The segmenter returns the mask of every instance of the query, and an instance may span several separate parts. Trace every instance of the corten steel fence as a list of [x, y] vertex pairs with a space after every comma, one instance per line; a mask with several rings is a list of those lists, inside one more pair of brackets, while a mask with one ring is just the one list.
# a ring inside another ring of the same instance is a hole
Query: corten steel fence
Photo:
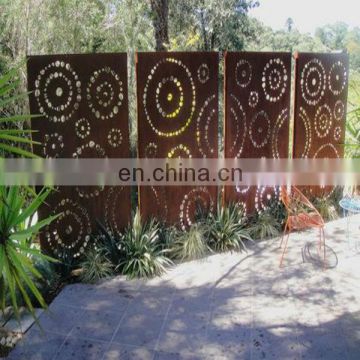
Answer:
[[[291, 84], [291, 53], [244, 52], [228, 52], [225, 57], [225, 158], [288, 158], [288, 143]], [[248, 213], [265, 209], [269, 200], [278, 197], [278, 189], [270, 187], [258, 186], [226, 186], [225, 191], [225, 201], [241, 202]]]
[[[32, 129], [39, 131], [33, 134], [33, 140], [40, 142], [42, 146], [34, 146], [34, 152], [42, 157], [53, 158], [129, 158], [129, 134], [127, 82], [127, 54], [96, 54], [94, 55], [73, 55], [31, 56], [28, 60], [28, 88], [30, 92], [30, 103], [31, 113], [42, 115], [32, 120]], [[61, 257], [67, 252], [79, 256], [87, 245], [96, 227], [96, 220], [103, 222], [109, 228], [120, 231], [131, 220], [130, 187], [102, 187], [66, 187], [56, 188], [46, 205], [42, 206], [39, 214], [40, 218], [45, 218], [50, 214], [62, 214], [41, 233], [41, 244], [43, 248]]]
[[[34, 147], [34, 152], [42, 157], [55, 158], [129, 158], [129, 131], [126, 54], [93, 54], [89, 55], [67, 55], [31, 56], [28, 60], [28, 83], [31, 113], [42, 115], [32, 120], [32, 128], [37, 131], [32, 137], [42, 145]], [[219, 57], [217, 53], [200, 53], [138, 53], [136, 61], [138, 124], [138, 155], [142, 158], [218, 158], [218, 125]], [[229, 158], [288, 158], [291, 86], [291, 53], [266, 53], [230, 52], [225, 55], [225, 80], [224, 93], [225, 103], [224, 134], [225, 156]], [[343, 152], [348, 76], [348, 54], [300, 54], [296, 56], [295, 83], [294, 140], [293, 157], [343, 157]], [[40, 218], [56, 213], [61, 213], [60, 217], [41, 233], [41, 246], [58, 257], [67, 252], [79, 257], [89, 242], [99, 220], [112, 230], [121, 232], [129, 222], [131, 214], [130, 186], [122, 187], [59, 187], [39, 212]], [[185, 229], [193, 222], [197, 208], [202, 207], [204, 211], [213, 211], [216, 207], [218, 190], [216, 186], [181, 187], [140, 186], [139, 191], [139, 207], [145, 219], [153, 216], [170, 224], [175, 224]], [[224, 201], [242, 202], [248, 213], [264, 210], [269, 202], [277, 198], [277, 190], [271, 187], [227, 186], [224, 192]]]
[[[136, 66], [137, 76], [138, 124], [138, 151], [141, 158], [151, 157], [166, 158], [218, 158], [218, 53], [156, 53], [138, 53]], [[173, 186], [165, 187], [156, 187], [142, 186], [140, 190], [140, 208], [145, 217], [157, 215], [168, 223], [179, 223], [182, 228], [187, 227], [193, 221], [197, 208], [201, 207], [204, 211], [214, 211], [217, 200], [217, 187], [177, 187]]]
[[[294, 127], [293, 158], [342, 158], [344, 154], [345, 127], [348, 85], [349, 65], [349, 59], [347, 53], [333, 54], [297, 53], [295, 57], [295, 107], [294, 114], [295, 118]], [[325, 187], [310, 187], [304, 190], [312, 195], [323, 196], [329, 196], [333, 189], [330, 185]]]

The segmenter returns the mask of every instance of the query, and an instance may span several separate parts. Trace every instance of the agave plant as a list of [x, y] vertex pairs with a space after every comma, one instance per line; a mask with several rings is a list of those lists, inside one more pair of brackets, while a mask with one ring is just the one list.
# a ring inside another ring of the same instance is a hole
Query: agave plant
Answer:
[[159, 224], [153, 219], [146, 223], [142, 223], [140, 213], [138, 210], [134, 217], [132, 225], [128, 227], [121, 239], [121, 250], [123, 255], [123, 259], [118, 266], [124, 275], [126, 275], [130, 278], [139, 277], [151, 277], [160, 275], [165, 272], [167, 266], [172, 264], [171, 260], [167, 257], [168, 250], [164, 249], [160, 240], [159, 231]]
[[104, 254], [101, 250], [94, 248], [90, 248], [86, 253], [84, 259], [81, 261], [80, 265], [82, 269], [81, 280], [86, 283], [95, 283], [101, 279], [108, 277], [114, 274], [113, 269], [113, 265], [111, 262]]
[[26, 144], [29, 146], [33, 144], [40, 144], [31, 140], [28, 135], [34, 132], [33, 130], [26, 130], [18, 127], [18, 129], [10, 126], [14, 124], [17, 125], [22, 124], [36, 115], [11, 115], [7, 112], [6, 107], [17, 101], [25, 98], [29, 94], [25, 93], [14, 95], [17, 88], [19, 88], [20, 80], [17, 75], [18, 69], [15, 68], [0, 77], [0, 154], [15, 154], [26, 157], [34, 158], [38, 157], [31, 152], [21, 148], [19, 144]]
[[182, 260], [189, 260], [198, 259], [203, 257], [210, 251], [209, 247], [207, 243], [208, 227], [206, 224], [196, 223], [191, 225], [191, 226], [187, 231], [179, 232], [178, 233], [174, 242], [172, 246], [171, 253], [175, 258]]
[[15, 314], [19, 317], [19, 306], [16, 294], [19, 293], [24, 304], [35, 318], [34, 308], [31, 299], [32, 295], [43, 308], [47, 306], [33, 279], [42, 277], [33, 264], [34, 259], [43, 259], [47, 261], [56, 261], [51, 258], [41, 253], [40, 250], [32, 245], [32, 240], [43, 227], [51, 223], [58, 216], [53, 216], [31, 225], [29, 221], [50, 193], [51, 189], [44, 189], [30, 201], [21, 188], [17, 187], [8, 187], [0, 186], [0, 302], [0, 306], [4, 311], [8, 295]]
[[210, 228], [209, 233], [209, 244], [212, 249], [219, 252], [241, 250], [246, 249], [244, 241], [245, 240], [253, 241], [247, 229], [245, 228], [246, 224], [246, 218], [243, 210], [241, 206], [237, 204], [230, 204], [223, 207], [219, 206], [216, 214], [209, 217], [209, 224]]

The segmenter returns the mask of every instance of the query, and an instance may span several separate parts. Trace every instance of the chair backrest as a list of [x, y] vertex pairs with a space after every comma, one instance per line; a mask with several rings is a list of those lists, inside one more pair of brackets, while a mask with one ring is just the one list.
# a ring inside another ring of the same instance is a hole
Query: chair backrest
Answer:
[[287, 210], [290, 215], [296, 215], [300, 213], [308, 213], [310, 212], [318, 214], [321, 218], [321, 216], [317, 210], [307, 197], [295, 186], [281, 186], [281, 193], [280, 198]]

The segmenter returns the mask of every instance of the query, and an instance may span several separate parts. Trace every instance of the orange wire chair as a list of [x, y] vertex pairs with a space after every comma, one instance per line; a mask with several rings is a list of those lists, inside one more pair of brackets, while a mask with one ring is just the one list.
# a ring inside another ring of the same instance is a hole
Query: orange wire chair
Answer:
[[320, 232], [319, 247], [319, 252], [323, 251], [323, 263], [325, 269], [326, 263], [325, 235], [324, 230], [325, 223], [322, 217], [315, 207], [299, 189], [294, 186], [289, 187], [289, 192], [287, 186], [281, 186], [281, 199], [287, 211], [287, 218], [284, 231], [281, 239], [280, 248], [282, 248], [285, 236], [286, 238], [284, 247], [280, 261], [280, 267], [282, 267], [284, 258], [286, 252], [288, 241], [291, 231], [296, 230], [300, 230], [310, 228], [319, 228]]

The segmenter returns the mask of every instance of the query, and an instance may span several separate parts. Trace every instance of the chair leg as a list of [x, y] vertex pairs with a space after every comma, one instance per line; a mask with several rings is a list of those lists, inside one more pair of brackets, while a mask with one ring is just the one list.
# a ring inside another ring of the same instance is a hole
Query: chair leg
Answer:
[[280, 260], [280, 264], [279, 266], [281, 269], [283, 262], [286, 251], [289, 237], [290, 233], [290, 229], [288, 229], [288, 232], [286, 236], [285, 244], [284, 249], [282, 253], [281, 259]]
[[280, 248], [282, 248], [282, 246], [284, 238], [285, 235], [288, 227], [288, 222], [286, 222], [284, 230], [281, 237]]

